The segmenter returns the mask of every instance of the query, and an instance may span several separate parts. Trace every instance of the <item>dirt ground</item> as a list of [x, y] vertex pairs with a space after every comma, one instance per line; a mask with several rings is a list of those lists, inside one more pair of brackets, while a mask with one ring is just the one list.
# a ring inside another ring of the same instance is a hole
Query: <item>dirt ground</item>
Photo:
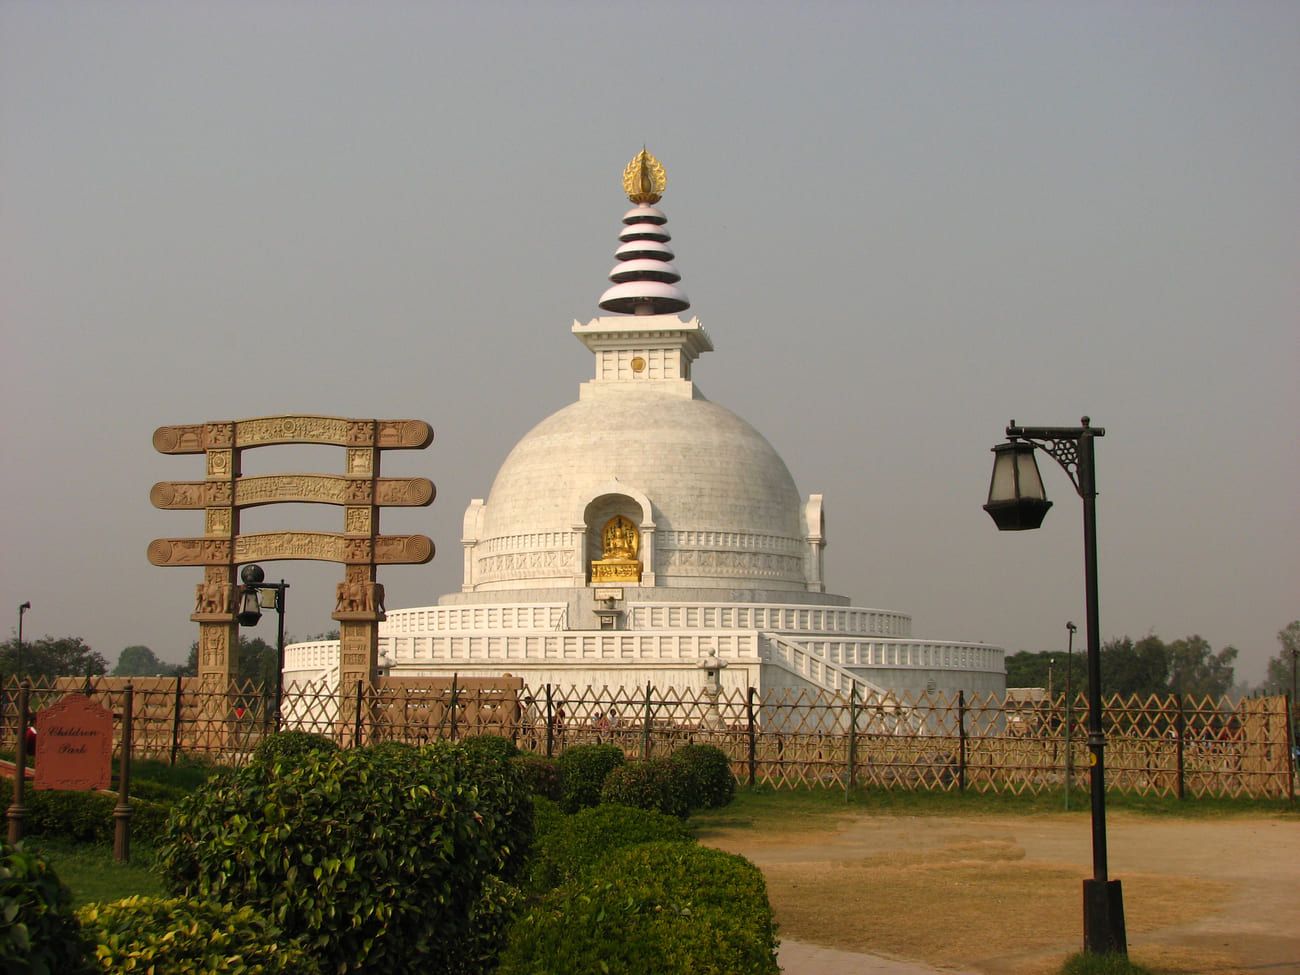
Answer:
[[[1091, 876], [1091, 836], [1088, 816], [909, 816], [860, 813], [838, 820], [833, 830], [764, 832], [722, 828], [702, 838], [705, 843], [749, 857], [763, 870], [782, 935], [806, 943], [921, 962], [937, 968], [994, 975], [1047, 975], [1081, 945], [1081, 880]], [[1264, 817], [1172, 819], [1113, 812], [1108, 816], [1110, 876], [1122, 881], [1131, 958], [1163, 972], [1202, 975], [1300, 975], [1300, 820]]]

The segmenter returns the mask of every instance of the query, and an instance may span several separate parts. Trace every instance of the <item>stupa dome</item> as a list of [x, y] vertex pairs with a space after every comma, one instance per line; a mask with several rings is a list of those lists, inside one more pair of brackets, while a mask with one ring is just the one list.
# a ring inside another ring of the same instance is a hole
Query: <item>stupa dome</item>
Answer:
[[[802, 506], [793, 478], [777, 451], [751, 426], [726, 408], [706, 400], [626, 388], [579, 400], [542, 421], [517, 443], [496, 475], [485, 508], [479, 543], [495, 556], [536, 550], [538, 534], [566, 535], [579, 526], [602, 521], [623, 499], [643, 531], [653, 525], [655, 553], [653, 568], [658, 586], [753, 585], [762, 588], [804, 588]], [[526, 559], [504, 560], [523, 572], [501, 571], [491, 583], [524, 587], [547, 584]], [[572, 568], [560, 563], [550, 577], [566, 585], [572, 584]]]

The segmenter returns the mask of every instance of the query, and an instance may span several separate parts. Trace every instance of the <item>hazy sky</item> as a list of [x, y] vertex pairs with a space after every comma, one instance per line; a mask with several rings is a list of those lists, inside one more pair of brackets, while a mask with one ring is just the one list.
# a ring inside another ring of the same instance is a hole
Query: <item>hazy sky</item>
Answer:
[[[0, 312], [3, 322], [0, 620], [30, 599], [24, 636], [80, 635], [111, 660], [129, 643], [181, 661], [198, 630], [188, 619], [199, 569], [153, 568], [144, 556], [150, 538], [201, 534], [201, 513], [156, 511], [147, 498], [155, 480], [202, 478], [202, 458], [157, 455], [150, 442], [157, 425], [294, 412], [428, 419], [438, 435], [429, 451], [387, 453], [385, 473], [429, 475], [439, 493], [432, 508], [384, 512], [384, 531], [428, 533], [440, 549], [431, 565], [383, 569], [390, 607], [428, 604], [461, 584], [460, 522], [519, 436], [574, 398], [593, 365], [568, 328], [597, 314], [624, 209], [620, 172], [644, 141], [668, 168], [667, 212], [683, 286], [718, 349], [695, 365], [700, 389], [760, 429], [784, 456], [802, 492], [826, 495], [829, 586], [860, 605], [910, 612], [918, 637], [986, 641], [1014, 650], [1064, 648], [1066, 619], [1083, 624], [1081, 507], [1062, 471], [1042, 459], [1052, 509], [1042, 532], [999, 534], [983, 510], [992, 455], [1006, 424], [1074, 425], [1085, 412], [1108, 431], [1098, 448], [1102, 636], [1192, 635], [1242, 649], [1238, 675], [1258, 681], [1281, 628], [1300, 615], [1300, 392], [1300, 3], [560, 3], [0, 2]], [[265, 568], [290, 582], [287, 627], [300, 637], [327, 628], [341, 566], [285, 561]], [[246, 452], [245, 473], [342, 469], [341, 450], [289, 448]], [[339, 528], [340, 509], [299, 507], [248, 512], [244, 529]]]

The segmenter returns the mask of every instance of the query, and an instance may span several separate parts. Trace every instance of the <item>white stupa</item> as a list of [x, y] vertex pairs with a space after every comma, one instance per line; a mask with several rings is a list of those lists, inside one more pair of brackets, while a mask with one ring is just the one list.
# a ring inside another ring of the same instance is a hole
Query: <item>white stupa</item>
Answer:
[[[571, 328], [595, 359], [594, 377], [580, 385], [578, 400], [535, 425], [506, 457], [486, 498], [469, 502], [463, 526], [464, 580], [460, 592], [442, 596], [435, 606], [390, 610], [380, 628], [380, 664], [386, 673], [413, 676], [521, 676], [529, 686], [702, 688], [711, 671], [724, 687], [787, 688], [894, 691], [1003, 691], [1003, 649], [982, 644], [913, 640], [908, 615], [851, 606], [848, 598], [826, 592], [822, 554], [828, 538], [821, 494], [802, 498], [784, 461], [762, 435], [734, 413], [704, 398], [692, 379], [692, 365], [713, 343], [697, 319], [680, 317], [691, 305], [681, 289], [660, 200], [665, 184], [663, 167], [644, 149], [626, 168], [623, 185], [634, 206], [624, 215], [617, 263], [598, 305], [611, 314]], [[337, 667], [337, 643], [311, 643], [286, 648], [286, 683], [330, 677]]]

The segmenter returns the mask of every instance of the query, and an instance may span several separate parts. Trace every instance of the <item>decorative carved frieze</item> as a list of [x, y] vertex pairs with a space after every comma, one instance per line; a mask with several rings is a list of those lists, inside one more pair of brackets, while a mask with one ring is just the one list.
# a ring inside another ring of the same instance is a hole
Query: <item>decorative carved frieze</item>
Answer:
[[777, 578], [802, 578], [803, 562], [801, 557], [780, 555], [769, 553], [698, 550], [660, 550], [656, 561], [662, 571], [675, 571], [685, 574], [737, 577]]
[[389, 420], [366, 420], [310, 415], [284, 415], [243, 420], [159, 427], [152, 436], [155, 449], [162, 453], [175, 454], [199, 453], [216, 448], [242, 448], [285, 443], [315, 443], [342, 446], [361, 446], [385, 449], [422, 449], [432, 441], [433, 431], [425, 421], [409, 419]]
[[702, 549], [756, 551], [768, 551], [791, 555], [802, 553], [805, 543], [802, 539], [788, 537], [737, 532], [709, 531], [661, 531], [656, 534], [656, 545], [661, 552], [667, 549]]
[[212, 478], [229, 478], [232, 472], [233, 452], [229, 449], [214, 449], [207, 451], [207, 477]]
[[232, 542], [228, 539], [178, 538], [154, 539], [148, 546], [147, 557], [152, 564], [158, 566], [183, 566], [223, 565], [231, 563]]
[[559, 572], [567, 571], [575, 564], [572, 550], [550, 550], [513, 553], [483, 557], [477, 560], [477, 571], [480, 578], [486, 582], [501, 578], [524, 578], [552, 576]]
[[[339, 505], [358, 504], [382, 506], [428, 506], [437, 494], [433, 484], [428, 478], [381, 478], [374, 480], [310, 474], [283, 474], [277, 475], [240, 477], [235, 483], [235, 507], [246, 507], [275, 503], [323, 503]], [[227, 481], [186, 482], [165, 481], [154, 484], [150, 493], [150, 501], [156, 508], [172, 510], [190, 510], [231, 505], [231, 484]]]
[[336, 584], [336, 606], [331, 618], [342, 621], [384, 620], [384, 587], [380, 583], [352, 580]]
[[372, 543], [370, 538], [350, 538], [339, 534], [312, 532], [277, 532], [240, 535], [232, 541], [227, 539], [181, 538], [154, 539], [149, 545], [146, 556], [156, 566], [188, 566], [217, 565], [279, 559], [312, 559], [345, 563], [424, 564], [435, 555], [432, 540], [422, 535], [377, 536]]
[[223, 537], [229, 537], [232, 533], [232, 509], [227, 507], [205, 509], [205, 535]]
[[352, 476], [364, 476], [371, 475], [374, 471], [374, 455], [375, 451], [371, 448], [358, 448], [350, 447], [347, 451], [347, 473]]
[[371, 508], [364, 506], [350, 506], [345, 509], [344, 530], [347, 535], [369, 535], [371, 531]]

